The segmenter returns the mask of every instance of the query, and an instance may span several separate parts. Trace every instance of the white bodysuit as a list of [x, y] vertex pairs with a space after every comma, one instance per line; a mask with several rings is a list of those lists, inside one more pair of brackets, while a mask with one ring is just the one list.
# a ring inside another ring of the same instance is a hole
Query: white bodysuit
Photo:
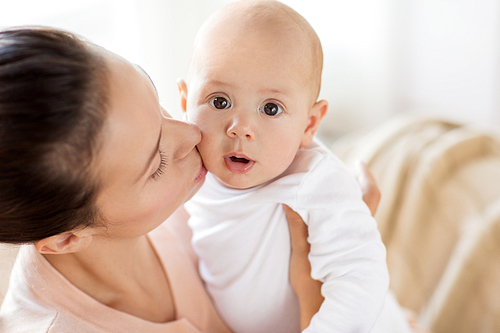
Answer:
[[185, 206], [190, 215], [189, 225], [193, 231], [193, 246], [200, 259], [200, 273], [219, 312], [228, 325], [237, 333], [278, 332], [300, 332], [298, 300], [289, 282], [290, 237], [286, 217], [281, 204], [285, 203], [300, 215], [308, 226], [311, 249], [309, 257], [312, 269], [312, 277], [323, 282], [322, 291], [325, 301], [305, 332], [370, 332], [382, 309], [389, 284], [385, 248], [381, 240], [376, 223], [362, 199], [362, 194], [358, 183], [339, 159], [316, 140], [306, 148], [300, 148], [291, 166], [280, 176], [265, 184], [246, 190], [231, 189], [220, 185], [213, 175], [209, 174], [202, 188]]

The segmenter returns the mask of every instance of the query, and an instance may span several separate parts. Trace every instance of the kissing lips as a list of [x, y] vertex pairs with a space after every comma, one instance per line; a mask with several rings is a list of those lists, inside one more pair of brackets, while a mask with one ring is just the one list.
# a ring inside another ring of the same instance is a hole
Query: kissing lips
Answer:
[[255, 162], [244, 157], [239, 156], [241, 157], [236, 156], [232, 155], [234, 156], [229, 156], [224, 158], [225, 163], [230, 172], [242, 174], [246, 173], [251, 170]]
[[203, 164], [202, 162], [200, 168], [198, 175], [195, 179], [196, 184], [197, 183], [203, 181], [207, 173], [207, 170]]

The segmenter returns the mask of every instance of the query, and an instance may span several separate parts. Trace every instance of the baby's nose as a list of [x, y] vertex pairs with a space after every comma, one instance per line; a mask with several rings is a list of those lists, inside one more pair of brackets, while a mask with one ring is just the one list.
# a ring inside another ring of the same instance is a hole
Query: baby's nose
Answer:
[[242, 139], [253, 140], [255, 135], [253, 128], [251, 116], [247, 115], [239, 114], [231, 118], [227, 128], [226, 133], [229, 137]]

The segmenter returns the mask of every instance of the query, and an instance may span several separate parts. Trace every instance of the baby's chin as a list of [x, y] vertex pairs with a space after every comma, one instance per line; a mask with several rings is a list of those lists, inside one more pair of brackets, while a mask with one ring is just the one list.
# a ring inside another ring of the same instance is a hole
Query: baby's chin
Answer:
[[277, 168], [271, 172], [269, 171], [264, 174], [258, 169], [253, 168], [251, 171], [243, 173], [228, 172], [228, 169], [222, 170], [218, 169], [213, 171], [210, 170], [210, 166], [205, 165], [209, 171], [222, 186], [233, 189], [244, 190], [253, 188], [268, 184], [274, 180], [281, 175], [282, 175], [285, 170], [281, 170]]
[[262, 184], [262, 182], [241, 181], [226, 181], [216, 176], [215, 177], [219, 183], [223, 186], [228, 188], [241, 190], [250, 189], [258, 186]]
[[229, 176], [225, 175], [218, 176], [217, 174], [213, 174], [218, 182], [223, 186], [228, 188], [242, 190], [254, 188], [259, 186], [267, 182], [267, 180], [257, 179], [253, 179], [255, 178], [248, 176], [250, 175], [233, 174]]

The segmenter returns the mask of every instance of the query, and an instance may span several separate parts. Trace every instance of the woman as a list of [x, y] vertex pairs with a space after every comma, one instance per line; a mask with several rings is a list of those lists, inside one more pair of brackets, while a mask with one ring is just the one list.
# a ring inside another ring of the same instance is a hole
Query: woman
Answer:
[[[199, 129], [193, 124], [172, 119], [160, 105], [154, 86], [144, 71], [116, 55], [65, 32], [48, 29], [34, 28], [0, 31], [0, 242], [30, 244], [21, 249], [12, 274], [11, 283], [0, 313], [0, 332], [229, 332], [217, 314], [198, 276], [196, 259], [189, 245], [189, 234], [181, 210], [173, 220], [162, 223], [196, 192], [202, 183], [206, 172], [196, 148], [201, 136]], [[292, 253], [291, 278], [301, 303], [302, 324], [306, 325], [321, 303], [318, 284], [308, 277], [306, 230], [298, 217], [289, 211], [291, 217]], [[379, 197], [370, 195], [372, 206], [376, 207]]]

